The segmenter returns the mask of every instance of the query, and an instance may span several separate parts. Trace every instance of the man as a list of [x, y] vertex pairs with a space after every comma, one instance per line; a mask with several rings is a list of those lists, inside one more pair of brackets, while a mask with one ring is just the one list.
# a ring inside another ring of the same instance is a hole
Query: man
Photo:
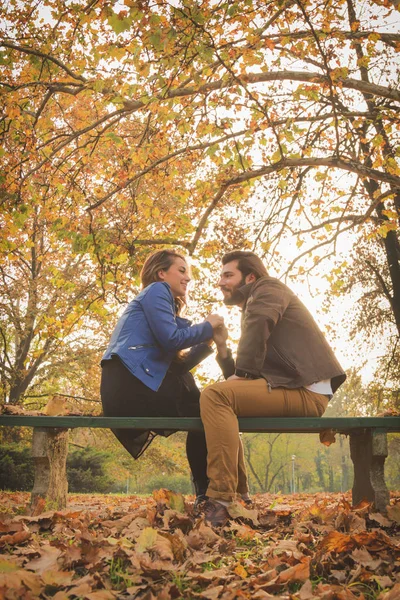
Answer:
[[227, 380], [207, 387], [201, 394], [200, 403], [201, 416], [205, 430], [208, 452], [208, 470], [209, 484], [207, 492], [209, 499], [205, 508], [205, 519], [215, 526], [224, 524], [230, 518], [226, 507], [235, 497], [238, 475], [239, 433], [237, 416], [306, 417], [322, 416], [332, 395], [345, 380], [346, 376], [319, 328], [309, 312], [293, 292], [285, 285], [268, 274], [260, 258], [252, 252], [234, 251], [225, 255], [222, 260], [223, 267], [219, 284], [226, 305], [236, 305], [242, 308], [241, 335], [238, 346], [236, 365], [226, 344], [226, 336], [222, 332], [214, 336], [218, 353], [217, 359]]

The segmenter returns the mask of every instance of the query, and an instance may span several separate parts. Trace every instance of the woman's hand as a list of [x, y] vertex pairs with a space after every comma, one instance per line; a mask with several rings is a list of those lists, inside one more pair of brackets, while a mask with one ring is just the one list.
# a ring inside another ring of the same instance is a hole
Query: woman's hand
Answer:
[[205, 321], [208, 321], [211, 325], [214, 331], [219, 327], [223, 326], [224, 324], [224, 319], [223, 317], [216, 314], [211, 314], [206, 317]]

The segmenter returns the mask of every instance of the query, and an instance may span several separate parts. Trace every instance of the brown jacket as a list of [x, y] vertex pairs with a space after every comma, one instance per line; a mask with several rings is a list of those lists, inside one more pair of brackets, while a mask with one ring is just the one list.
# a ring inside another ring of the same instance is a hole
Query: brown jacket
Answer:
[[[265, 378], [271, 387], [299, 388], [322, 380], [331, 379], [333, 393], [345, 381], [346, 376], [325, 338], [310, 313], [294, 293], [284, 284], [275, 278], [268, 276], [264, 276], [255, 282], [245, 285], [239, 290], [245, 302], [242, 317], [242, 330], [237, 352], [236, 367], [236, 374], [240, 376], [261, 377]], [[221, 364], [226, 375], [224, 366]]]

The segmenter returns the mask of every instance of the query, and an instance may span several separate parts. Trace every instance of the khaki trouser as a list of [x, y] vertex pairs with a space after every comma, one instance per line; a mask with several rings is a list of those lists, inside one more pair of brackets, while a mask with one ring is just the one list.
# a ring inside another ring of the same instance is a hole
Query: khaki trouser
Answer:
[[229, 501], [235, 500], [236, 492], [243, 492], [247, 489], [245, 469], [239, 434], [238, 417], [321, 417], [328, 404], [328, 397], [303, 388], [294, 389], [278, 388], [268, 389], [266, 379], [233, 379], [212, 385], [204, 389], [200, 398], [200, 410], [205, 432], [208, 452], [207, 471], [209, 482], [207, 493], [208, 497]]

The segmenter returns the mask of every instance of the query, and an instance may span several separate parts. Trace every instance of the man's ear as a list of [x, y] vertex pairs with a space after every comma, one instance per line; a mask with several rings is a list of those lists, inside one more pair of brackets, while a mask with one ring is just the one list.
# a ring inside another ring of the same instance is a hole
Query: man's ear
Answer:
[[255, 281], [256, 281], [256, 277], [255, 277], [254, 273], [249, 273], [245, 278], [245, 280], [246, 284], [251, 283]]

